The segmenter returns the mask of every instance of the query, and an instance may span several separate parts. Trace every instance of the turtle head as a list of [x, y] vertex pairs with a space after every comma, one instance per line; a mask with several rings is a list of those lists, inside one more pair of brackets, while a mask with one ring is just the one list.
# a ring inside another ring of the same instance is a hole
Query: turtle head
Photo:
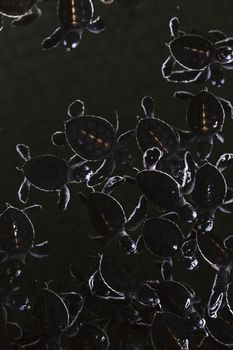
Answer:
[[196, 211], [192, 205], [188, 203], [184, 203], [186, 204], [179, 209], [179, 213], [180, 217], [186, 221], [186, 222], [190, 223], [194, 222], [197, 216], [197, 212]]
[[191, 326], [193, 331], [198, 330], [204, 329], [206, 322], [204, 318], [198, 313], [200, 312], [194, 311], [192, 312], [186, 316], [186, 319]]
[[222, 46], [217, 49], [216, 56], [217, 61], [224, 64], [225, 63], [229, 63], [233, 61], [233, 51], [232, 47], [228, 46]]
[[81, 34], [80, 30], [74, 29], [69, 29], [71, 30], [67, 30], [64, 37], [64, 43], [63, 41], [66, 51], [70, 51], [76, 48], [79, 44], [81, 40]]
[[214, 219], [209, 215], [205, 213], [206, 214], [199, 215], [198, 220], [197, 226], [199, 230], [203, 233], [211, 231], [213, 227], [214, 221]]

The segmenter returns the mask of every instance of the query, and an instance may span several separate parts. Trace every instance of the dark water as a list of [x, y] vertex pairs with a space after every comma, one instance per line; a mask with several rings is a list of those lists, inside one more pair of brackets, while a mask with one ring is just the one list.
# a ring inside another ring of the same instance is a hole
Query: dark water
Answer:
[[[160, 66], [169, 53], [165, 44], [169, 37], [168, 23], [172, 16], [178, 16], [183, 29], [195, 28], [199, 30], [220, 29], [233, 37], [233, 22], [232, 18], [233, 4], [231, 0], [176, 0], [140, 0], [136, 1], [117, 0], [110, 6], [104, 6], [100, 1], [94, 0], [96, 16], [100, 15], [104, 18], [107, 28], [102, 34], [96, 35], [85, 32], [79, 48], [70, 53], [65, 52], [62, 46], [47, 52], [41, 50], [40, 42], [55, 29], [58, 23], [55, 12], [57, 1], [49, 1], [40, 5], [43, 13], [41, 18], [29, 26], [14, 29], [10, 26], [10, 22], [6, 19], [4, 28], [0, 35], [0, 50], [1, 54], [0, 77], [1, 88], [0, 101], [1, 110], [0, 123], [0, 185], [1, 209], [3, 210], [6, 202], [20, 207], [17, 192], [22, 179], [20, 173], [14, 168], [22, 163], [15, 151], [16, 143], [24, 143], [30, 146], [32, 155], [55, 152], [49, 137], [54, 131], [62, 129], [68, 104], [76, 98], [85, 100], [87, 112], [105, 117], [113, 122], [115, 109], [119, 112], [121, 130], [125, 130], [134, 126], [137, 114], [141, 113], [140, 100], [145, 94], [155, 97], [157, 114], [161, 118], [178, 127], [184, 125], [185, 115], [185, 102], [174, 100], [173, 93], [177, 90], [198, 91], [202, 87], [168, 83], [161, 77]], [[49, 239], [51, 243], [51, 253], [49, 258], [42, 261], [30, 261], [28, 265], [28, 277], [24, 284], [30, 289], [30, 279], [49, 280], [59, 277], [63, 282], [67, 278], [68, 266], [71, 260], [78, 262], [82, 268], [88, 270], [88, 255], [95, 254], [100, 247], [88, 239], [88, 234], [93, 232], [85, 211], [78, 197], [81, 186], [71, 186], [71, 199], [68, 212], [62, 213], [56, 209], [56, 195], [43, 193], [32, 189], [29, 204], [39, 203], [43, 205], [43, 211], [33, 214], [32, 219], [35, 225], [37, 242]], [[200, 282], [204, 278], [211, 281], [213, 277], [213, 271], [206, 266], [197, 272], [191, 272], [187, 277], [196, 288], [201, 297], [207, 298], [209, 294]], [[216, 145], [212, 158], [214, 161], [220, 153], [233, 151], [232, 131], [233, 127], [233, 120], [226, 120], [224, 129], [225, 141], [224, 145]], [[218, 215], [215, 230], [220, 235], [233, 234], [232, 215]], [[210, 91], [229, 100], [233, 99], [232, 87], [233, 71], [226, 71], [226, 84], [220, 89], [210, 87]], [[127, 213], [132, 209], [137, 195], [121, 191], [118, 198], [125, 204]], [[185, 280], [184, 271], [177, 271], [177, 279]], [[56, 154], [67, 156], [70, 152], [55, 149]], [[229, 184], [233, 185], [230, 169], [227, 173]], [[154, 269], [150, 266], [145, 266], [152, 274]]]

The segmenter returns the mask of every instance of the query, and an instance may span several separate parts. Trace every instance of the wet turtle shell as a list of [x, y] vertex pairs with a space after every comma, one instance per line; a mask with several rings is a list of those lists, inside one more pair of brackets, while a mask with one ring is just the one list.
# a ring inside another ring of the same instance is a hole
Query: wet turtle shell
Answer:
[[107, 120], [100, 117], [94, 116], [78, 116], [80, 117], [73, 118], [69, 120], [65, 123], [65, 130], [66, 138], [68, 143], [75, 153], [76, 153], [81, 157], [87, 160], [102, 160], [106, 158], [114, 149], [117, 140], [117, 136], [116, 132], [111, 124]]
[[150, 333], [151, 335], [151, 339], [154, 349], [159, 349], [165, 346], [167, 350], [184, 350], [189, 349], [191, 334], [183, 319], [179, 316], [172, 313], [166, 312], [157, 312], [153, 320]]
[[119, 255], [115, 256], [109, 255], [101, 255], [99, 270], [102, 278], [108, 287], [115, 292], [125, 295], [135, 292], [137, 288], [141, 285], [141, 281], [138, 275], [135, 270], [134, 266], [130, 264], [130, 262], [123, 258]]
[[139, 121], [137, 126], [136, 133], [137, 142], [140, 149], [142, 153], [143, 153], [150, 148], [156, 147], [160, 149], [165, 155], [169, 155], [177, 151], [178, 145], [178, 138], [176, 134], [172, 128], [168, 124], [161, 120], [157, 118], [144, 118]]
[[202, 36], [193, 34], [188, 34], [186, 35], [182, 35], [178, 37], [171, 41], [169, 45], [171, 53], [177, 62], [182, 66], [188, 69], [199, 70], [203, 69], [211, 63], [213, 62], [215, 54], [215, 48], [213, 44], [208, 40]]
[[126, 219], [124, 211], [122, 207], [118, 201], [109, 195], [100, 192], [96, 192], [89, 195], [87, 205], [89, 217], [91, 221], [92, 225], [93, 225], [97, 232], [106, 237], [112, 238], [111, 236], [121, 232], [124, 230], [124, 226], [126, 222]]
[[5, 210], [3, 212], [0, 217], [0, 232], [1, 230], [0, 239], [0, 246], [6, 253], [10, 255], [19, 254], [23, 254], [27, 252], [32, 246], [34, 242], [35, 236], [34, 228], [30, 220], [26, 214], [22, 211], [16, 208], [10, 206]]
[[82, 28], [86, 26], [91, 22], [93, 16], [94, 8], [93, 10], [93, 5], [91, 0], [81, 0], [83, 1], [77, 0], [70, 1], [64, 0], [59, 0], [57, 10], [58, 16], [63, 26], [71, 26], [74, 28], [82, 27]]
[[22, 168], [25, 177], [29, 182], [33, 186], [41, 190], [48, 191], [54, 191], [59, 190], [68, 182], [69, 167], [66, 161], [53, 155], [44, 155], [40, 156], [31, 158], [27, 161], [25, 163]]
[[41, 336], [48, 338], [58, 337], [67, 329], [69, 322], [69, 315], [68, 310], [63, 300], [54, 292], [46, 288], [43, 288], [37, 297], [35, 303], [33, 311], [33, 322], [37, 332]]
[[158, 286], [156, 290], [158, 294], [161, 306], [164, 311], [172, 312], [173, 313], [183, 316], [185, 312], [192, 308], [192, 302], [194, 297], [186, 287], [186, 286], [179, 282], [175, 281], [163, 281], [158, 284]]
[[214, 166], [207, 162], [206, 164], [200, 167], [197, 172], [195, 186], [192, 195], [192, 197], [197, 207], [203, 209], [214, 209], [218, 207], [224, 201], [227, 191], [227, 187], [225, 179], [221, 172]]
[[225, 113], [223, 108], [221, 104], [218, 99], [212, 94], [206, 90], [202, 90], [192, 98], [187, 110], [187, 114], [186, 119], [187, 117], [188, 128], [191, 130], [193, 134], [198, 136], [205, 135], [213, 135], [217, 133], [222, 130], [223, 125], [225, 117]]
[[6, 0], [0, 0], [0, 13], [1, 13], [9, 17], [18, 17], [25, 14], [26, 13], [39, 1], [35, 0], [16, 0], [12, 1]]
[[181, 195], [178, 183], [169, 175], [164, 172], [160, 171], [148, 170], [143, 170], [137, 174], [137, 183], [139, 187], [149, 200], [150, 200], [156, 205], [163, 209], [167, 210], [171, 210], [175, 207], [181, 196]]
[[153, 254], [162, 258], [167, 258], [175, 256], [178, 252], [183, 242], [184, 237], [179, 227], [173, 222], [167, 219], [159, 218], [153, 218], [145, 221], [143, 228], [143, 233], [142, 233], [145, 244], [149, 251]]

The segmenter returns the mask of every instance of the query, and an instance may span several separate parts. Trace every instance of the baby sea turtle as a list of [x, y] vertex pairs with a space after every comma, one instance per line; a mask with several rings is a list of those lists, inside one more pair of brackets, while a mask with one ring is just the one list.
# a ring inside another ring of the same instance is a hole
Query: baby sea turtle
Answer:
[[138, 117], [139, 121], [136, 128], [136, 139], [140, 150], [144, 154], [150, 149], [156, 148], [162, 153], [158, 155], [158, 160], [160, 165], [163, 166], [164, 163], [168, 164], [169, 168], [174, 170], [173, 175], [176, 173], [176, 168], [180, 166], [181, 160], [179, 156], [179, 151], [183, 150], [183, 146], [180, 143], [180, 139], [179, 135], [174, 128], [159, 118], [155, 118], [154, 104], [154, 100], [151, 96], [146, 96], [142, 99], [141, 104], [144, 112], [144, 116]]
[[225, 201], [227, 193], [227, 186], [226, 181], [221, 171], [215, 166], [209, 163], [206, 163], [197, 170], [196, 176], [196, 180], [193, 192], [192, 193], [192, 198], [194, 202], [195, 207], [198, 213], [198, 217], [197, 226], [199, 230], [203, 233], [208, 232], [212, 230], [214, 224], [215, 214], [218, 208], [219, 209], [224, 212], [232, 212], [233, 210], [232, 196]]
[[[232, 270], [233, 264], [233, 244], [231, 245], [231, 249], [225, 247], [224, 243], [212, 233], [209, 235], [204, 235], [199, 231], [197, 229], [196, 234], [197, 245], [201, 254], [211, 267], [217, 270], [213, 284], [207, 307], [208, 316], [212, 318], [217, 318], [219, 313], [224, 305], [226, 301], [226, 297], [227, 287]], [[230, 242], [225, 238], [226, 244]]]
[[[169, 25], [171, 37], [172, 40], [168, 43], [170, 54], [162, 66], [162, 73], [163, 77], [172, 82], [181, 82], [183, 83], [211, 81], [213, 85], [221, 86], [224, 82], [223, 72], [223, 68], [231, 68], [233, 61], [233, 42], [232, 38], [227, 38], [225, 34], [220, 31], [210, 31], [205, 35], [193, 33], [187, 34], [179, 30], [179, 21], [177, 17], [173, 17], [170, 21]], [[175, 70], [176, 64], [182, 70]]]
[[[76, 100], [69, 105], [68, 110], [69, 120], [65, 121], [64, 126], [64, 131], [55, 132], [52, 136], [52, 141], [54, 145], [61, 146], [68, 144], [73, 151], [83, 159], [91, 161], [102, 161], [101, 165], [93, 175], [89, 178], [88, 185], [91, 187], [96, 185], [102, 182], [111, 175], [115, 167], [115, 159], [118, 159], [118, 153], [121, 154], [121, 143], [132, 131], [127, 132], [119, 135], [119, 125], [118, 116], [116, 113], [116, 120], [117, 124], [115, 129], [106, 119], [96, 116], [83, 114], [85, 110], [84, 103], [80, 100]], [[129, 161], [127, 153], [126, 159], [119, 159], [123, 164]]]
[[62, 41], [66, 50], [69, 51], [76, 48], [80, 42], [82, 37], [83, 32], [86, 28], [89, 32], [97, 34], [101, 32], [105, 29], [105, 26], [102, 19], [99, 16], [97, 19], [93, 20], [94, 9], [92, 0], [59, 0], [57, 7], [57, 12], [61, 25], [52, 33], [50, 37], [46, 38], [42, 43], [42, 49], [50, 49], [56, 46]]
[[224, 123], [226, 113], [230, 114], [231, 118], [233, 117], [233, 107], [229, 101], [216, 96], [205, 89], [196, 94], [193, 94], [189, 92], [181, 91], [177, 91], [174, 96], [184, 99], [191, 99], [187, 109], [186, 118], [188, 129], [188, 131], [180, 131], [180, 135], [189, 140], [197, 143], [197, 155], [202, 160], [207, 158], [211, 155], [214, 137], [218, 138], [221, 142], [225, 142], [222, 134], [222, 130]]
[[[20, 265], [22, 269], [25, 262], [26, 255], [29, 254], [35, 257], [44, 257], [48, 256], [48, 241], [38, 244], [34, 244], [35, 238], [35, 233], [33, 225], [27, 214], [33, 210], [41, 208], [41, 205], [35, 205], [25, 208], [21, 210], [10, 205], [6, 203], [6, 208], [0, 216], [0, 228], [1, 232], [0, 239], [0, 247], [5, 255], [6, 259], [10, 258], [11, 261], [7, 267], [7, 274], [14, 275], [10, 277], [16, 277], [14, 269], [18, 265], [17, 274], [21, 274]], [[20, 261], [23, 265], [21, 266]]]
[[41, 15], [41, 10], [37, 7], [38, 0], [16, 0], [12, 1], [6, 0], [0, 0], [0, 29], [2, 29], [3, 25], [3, 18], [4, 16], [15, 19], [11, 22], [13, 26], [18, 25], [23, 25], [31, 23], [33, 21]]
[[162, 310], [167, 312], [171, 312], [180, 316], [184, 318], [184, 319], [193, 331], [203, 329], [205, 326], [205, 322], [204, 318], [200, 315], [198, 311], [196, 311], [194, 306], [195, 300], [195, 292], [189, 287], [178, 281], [171, 280], [169, 281], [162, 281], [158, 283], [156, 290], [158, 294], [160, 303]]
[[150, 331], [151, 341], [154, 349], [156, 350], [164, 348], [167, 350], [188, 350], [192, 348], [192, 333], [188, 327], [183, 319], [179, 316], [175, 314], [168, 312], [156, 312], [151, 327]]
[[134, 241], [131, 236], [126, 233], [125, 229], [128, 223], [128, 229], [132, 231], [138, 228], [143, 221], [146, 215], [147, 209], [145, 197], [143, 196], [140, 198], [139, 203], [136, 207], [132, 215], [127, 219], [123, 208], [119, 202], [113, 197], [105, 193], [99, 192], [93, 192], [87, 197], [80, 193], [80, 197], [83, 203], [87, 205], [88, 214], [92, 224], [96, 231], [100, 234], [99, 238], [101, 238], [105, 241], [113, 240], [117, 240], [125, 253], [131, 254], [136, 252], [136, 245]]
[[33, 323], [35, 327], [37, 335], [39, 336], [39, 339], [35, 342], [31, 344], [27, 344], [28, 347], [32, 345], [32, 349], [38, 349], [42, 346], [46, 346], [52, 349], [61, 349], [61, 337], [65, 335], [69, 336], [77, 334], [80, 314], [83, 306], [83, 300], [79, 293], [63, 293], [65, 298], [69, 298], [73, 301], [77, 298], [76, 314], [72, 320], [65, 302], [63, 300], [58, 294], [51, 290], [47, 288], [43, 288], [37, 296], [33, 310]]
[[89, 174], [89, 169], [86, 169], [83, 161], [78, 158], [71, 158], [69, 162], [54, 155], [48, 154], [35, 157], [31, 157], [29, 147], [23, 144], [18, 144], [15, 148], [25, 162], [21, 168], [17, 168], [24, 174], [24, 179], [18, 191], [19, 200], [25, 204], [28, 200], [31, 185], [32, 186], [42, 191], [53, 192], [58, 192], [59, 199], [58, 200], [58, 208], [65, 210], [68, 204], [70, 197], [70, 193], [67, 184], [73, 182], [79, 182], [86, 179], [83, 173], [84, 179], [78, 175], [78, 171], [82, 165]]
[[139, 239], [142, 239], [145, 246], [155, 257], [162, 260], [161, 273], [164, 279], [172, 279], [172, 271], [173, 262], [178, 261], [182, 262], [186, 264], [188, 269], [193, 269], [197, 265], [197, 261], [195, 255], [196, 247], [192, 247], [192, 252], [187, 250], [187, 246], [184, 250], [184, 245], [190, 245], [190, 241], [185, 238], [179, 226], [172, 221], [161, 217], [159, 218], [151, 218], [145, 221], [143, 226], [142, 235]]
[[136, 179], [139, 187], [146, 197], [162, 210], [169, 212], [173, 211], [177, 212], [179, 216], [187, 222], [192, 222], [197, 218], [197, 214], [193, 206], [185, 200], [183, 193], [185, 190], [185, 186], [182, 188], [174, 178], [166, 173], [158, 170], [144, 170], [137, 173]]

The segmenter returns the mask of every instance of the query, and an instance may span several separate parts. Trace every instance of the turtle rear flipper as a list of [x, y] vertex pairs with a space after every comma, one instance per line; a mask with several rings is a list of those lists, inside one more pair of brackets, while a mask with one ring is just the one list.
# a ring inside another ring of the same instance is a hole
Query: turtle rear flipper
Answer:
[[67, 186], [65, 186], [67, 185], [63, 186], [59, 193], [59, 196], [57, 204], [58, 209], [65, 210], [66, 210], [68, 204], [70, 199], [70, 192]]
[[27, 161], [31, 158], [30, 151], [29, 147], [24, 144], [17, 144], [16, 146], [16, 150], [19, 154], [23, 160]]
[[62, 146], [66, 145], [67, 142], [65, 137], [65, 133], [61, 131], [56, 131], [58, 132], [53, 133], [51, 137], [51, 140], [53, 144], [54, 145], [58, 147], [62, 147]]
[[80, 117], [78, 116], [84, 115], [85, 111], [85, 106], [83, 101], [78, 99], [74, 101], [68, 106], [68, 116], [71, 118]]
[[97, 34], [98, 34], [105, 30], [106, 27], [105, 26], [104, 22], [101, 17], [99, 17], [93, 21], [87, 26], [87, 30], [92, 33]]
[[41, 10], [37, 7], [39, 6], [34, 5], [30, 10], [30, 11], [25, 14], [26, 15], [21, 16], [13, 21], [12, 22], [12, 26], [18, 26], [25, 25], [29, 24], [41, 16]]
[[150, 96], [146, 96], [142, 99], [141, 104], [145, 117], [150, 118], [154, 118], [154, 99]]
[[55, 47], [59, 45], [60, 41], [62, 40], [63, 34], [63, 29], [60, 27], [58, 27], [51, 35], [51, 36], [43, 40], [41, 45], [44, 50], [50, 49]]
[[21, 202], [25, 204], [28, 200], [29, 198], [30, 188], [30, 184], [27, 180], [26, 178], [25, 178], [22, 183], [18, 191], [18, 197]]
[[49, 246], [48, 241], [44, 241], [44, 242], [34, 245], [29, 251], [29, 254], [34, 257], [39, 258], [47, 257], [49, 254]]

